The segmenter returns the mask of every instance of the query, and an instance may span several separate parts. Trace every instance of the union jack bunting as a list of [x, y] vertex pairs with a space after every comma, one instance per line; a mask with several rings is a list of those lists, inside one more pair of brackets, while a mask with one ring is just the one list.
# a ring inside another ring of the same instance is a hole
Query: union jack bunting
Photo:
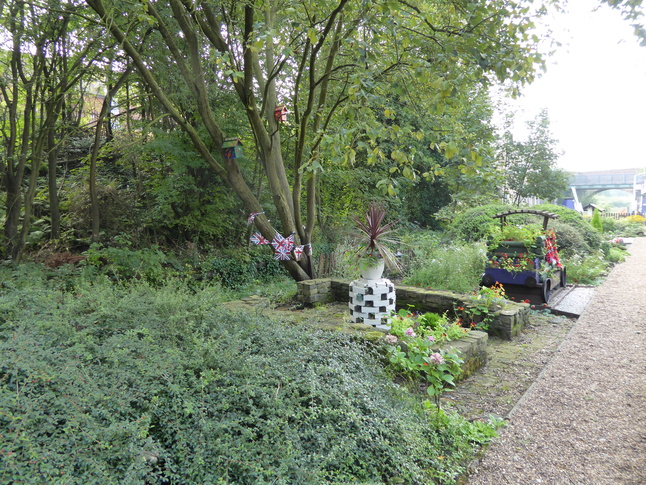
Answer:
[[295, 235], [293, 232], [291, 235], [286, 238], [285, 239], [287, 243], [287, 252], [291, 251], [293, 248], [294, 247]]
[[290, 256], [288, 252], [276, 251], [274, 254], [274, 259], [279, 260], [290, 260]]
[[255, 217], [261, 214], [264, 214], [264, 212], [255, 212], [257, 213], [252, 213], [248, 216], [247, 225], [251, 225], [254, 221]]
[[304, 250], [304, 246], [295, 246], [293, 250], [296, 261], [300, 261]]
[[289, 253], [292, 249], [294, 245], [294, 234], [293, 234], [286, 238], [281, 235], [282, 234], [277, 233], [273, 239], [271, 243], [274, 248], [275, 252], [282, 252]]
[[271, 243], [272, 247], [273, 246], [275, 251], [279, 251], [285, 247], [286, 243], [284, 238], [280, 233], [276, 233]]
[[255, 244], [257, 245], [261, 245], [270, 244], [270, 241], [262, 236], [258, 231], [251, 236], [250, 241]]
[[311, 243], [309, 243], [304, 246], [306, 248], [307, 252], [306, 254], [310, 256], [312, 255], [312, 247]]

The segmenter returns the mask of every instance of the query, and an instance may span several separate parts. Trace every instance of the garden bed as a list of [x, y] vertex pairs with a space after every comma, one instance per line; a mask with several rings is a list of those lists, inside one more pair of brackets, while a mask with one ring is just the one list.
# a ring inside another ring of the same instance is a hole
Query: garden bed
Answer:
[[[457, 308], [469, 308], [473, 306], [468, 296], [456, 293], [405, 286], [396, 286], [396, 302], [398, 308], [411, 308], [415, 311], [426, 312], [457, 314]], [[298, 283], [298, 300], [305, 305], [336, 302], [347, 303], [349, 299], [349, 281], [328, 278], [302, 281]], [[509, 302], [501, 310], [491, 312], [487, 332], [503, 339], [510, 340], [519, 334], [522, 329], [527, 323], [530, 310], [530, 304]]]

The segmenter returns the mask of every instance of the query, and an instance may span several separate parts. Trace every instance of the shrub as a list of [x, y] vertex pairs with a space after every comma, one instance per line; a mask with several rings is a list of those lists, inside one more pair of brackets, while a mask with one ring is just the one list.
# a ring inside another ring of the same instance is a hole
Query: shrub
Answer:
[[501, 212], [514, 209], [514, 207], [500, 204], [491, 204], [470, 209], [456, 216], [447, 229], [447, 235], [452, 241], [459, 240], [470, 242], [475, 242], [486, 238], [492, 231], [496, 227], [500, 225], [500, 220], [491, 217]]
[[238, 288], [259, 281], [265, 282], [276, 276], [286, 274], [279, 262], [273, 259], [272, 255], [267, 251], [252, 253], [244, 251], [242, 252], [232, 252], [216, 258], [202, 265], [202, 271], [206, 272], [207, 276], [216, 278], [222, 285], [228, 288]]
[[564, 263], [567, 268], [567, 273], [568, 281], [579, 284], [592, 285], [598, 284], [607, 271], [608, 265], [602, 253], [599, 252], [584, 256], [576, 254], [566, 259]]
[[645, 228], [644, 224], [640, 220], [644, 218], [641, 216], [630, 216], [623, 219], [617, 220], [615, 225], [615, 229], [612, 234], [616, 236], [629, 237], [639, 237], [644, 236], [645, 232]]
[[597, 208], [595, 208], [591, 219], [590, 224], [592, 227], [600, 232], [603, 232], [604, 230], [600, 212]]
[[585, 240], [582, 232], [575, 227], [559, 220], [550, 223], [550, 227], [554, 229], [557, 237], [557, 245], [559, 253], [564, 256], [579, 254], [587, 254], [592, 251], [589, 245]]
[[456, 244], [448, 246], [438, 246], [434, 249], [423, 251], [424, 257], [417, 258], [414, 264], [409, 264], [410, 274], [403, 279], [404, 284], [428, 288], [448, 290], [463, 293], [468, 293], [478, 287], [485, 266], [486, 256], [486, 249], [483, 243], [475, 244]]
[[627, 223], [632, 224], [639, 224], [643, 225], [646, 224], [646, 219], [643, 215], [635, 214], [637, 215], [632, 215], [627, 217], [624, 219]]
[[[602, 241], [602, 237], [600, 233], [591, 227], [591, 225], [576, 211], [565, 207], [552, 204], [542, 204], [531, 207], [532, 209], [545, 210], [559, 215], [559, 219], [550, 224], [554, 224], [557, 222], [563, 223], [571, 227], [580, 232], [585, 242], [588, 246], [590, 251], [595, 251], [599, 249]], [[557, 236], [560, 241], [560, 237], [557, 230]]]
[[190, 288], [177, 279], [154, 288], [145, 281], [114, 284], [107, 278], [89, 279], [77, 278], [62, 292], [55, 278], [40, 277], [31, 267], [2, 270], [0, 337], [0, 445], [0, 483], [164, 484], [235, 483], [239, 484], [346, 483], [454, 483], [463, 460], [472, 453], [474, 444], [490, 440], [493, 428], [442, 415], [442, 427], [385, 375], [378, 356], [343, 334], [285, 325], [252, 315], [225, 313], [216, 307], [220, 297], [217, 286]]
[[86, 264], [94, 267], [116, 280], [144, 279], [150, 282], [160, 282], [172, 272], [166, 270], [168, 259], [158, 246], [141, 249], [132, 249], [126, 245], [126, 247], [105, 247], [101, 244], [95, 243], [83, 254], [86, 258]]

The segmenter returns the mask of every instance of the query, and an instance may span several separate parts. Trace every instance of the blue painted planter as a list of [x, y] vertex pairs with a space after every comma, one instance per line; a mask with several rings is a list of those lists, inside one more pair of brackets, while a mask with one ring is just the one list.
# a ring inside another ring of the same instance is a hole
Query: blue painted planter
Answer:
[[[535, 270], [526, 270], [518, 272], [511, 272], [504, 269], [496, 268], [486, 268], [482, 278], [483, 284], [486, 286], [490, 286], [497, 282], [503, 284], [509, 284], [522, 285], [530, 287], [535, 287], [543, 282], [540, 273]], [[491, 282], [490, 285], [486, 283]]]

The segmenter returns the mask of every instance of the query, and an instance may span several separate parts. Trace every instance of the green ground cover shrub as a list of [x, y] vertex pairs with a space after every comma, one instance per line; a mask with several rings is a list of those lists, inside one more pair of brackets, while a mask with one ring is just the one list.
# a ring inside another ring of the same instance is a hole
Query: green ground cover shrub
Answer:
[[493, 428], [482, 423], [472, 424], [454, 415], [432, 414], [391, 380], [382, 366], [382, 356], [346, 335], [268, 321], [258, 315], [225, 313], [217, 304], [223, 298], [218, 285], [196, 286], [176, 278], [154, 286], [144, 280], [116, 283], [103, 275], [56, 273], [28, 265], [0, 269], [0, 430], [0, 483], [141, 484], [180, 484], [407, 483], [453, 483], [476, 446], [492, 438]]

